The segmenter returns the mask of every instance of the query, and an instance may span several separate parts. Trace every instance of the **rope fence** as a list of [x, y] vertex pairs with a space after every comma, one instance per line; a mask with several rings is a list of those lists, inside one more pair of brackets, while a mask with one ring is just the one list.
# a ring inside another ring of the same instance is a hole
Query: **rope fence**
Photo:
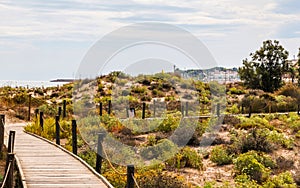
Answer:
[[[126, 176], [127, 174], [127, 186], [125, 187], [131, 188], [131, 187], [133, 188], [135, 183], [135, 187], [140, 188], [136, 179], [134, 176], [134, 166], [130, 165], [127, 166], [127, 173], [120, 172], [120, 171], [116, 169], [110, 160], [106, 150], [103, 144], [103, 137], [104, 139], [103, 133], [100, 133], [98, 136], [98, 143], [93, 144], [94, 146], [99, 144], [99, 146], [97, 148], [97, 156], [96, 167], [96, 171], [99, 173], [101, 173], [102, 158], [101, 154], [103, 153], [106, 160], [109, 166], [113, 171], [115, 173], [121, 176]], [[91, 149], [90, 144], [82, 137], [83, 142]]]
[[[122, 173], [117, 170], [112, 164], [108, 157], [107, 152], [106, 153], [105, 149], [102, 150], [105, 156], [106, 160], [107, 160], [109, 165], [112, 169], [113, 171], [119, 175], [127, 175], [127, 173]], [[102, 148], [104, 148], [102, 142], [101, 145], [102, 143]]]
[[[9, 132], [8, 147], [8, 151], [6, 160], [6, 164], [4, 177], [3, 181], [1, 185], [1, 188], [7, 187], [12, 188], [14, 183], [14, 168], [15, 154], [13, 153], [14, 151], [15, 133], [16, 133], [15, 131], [11, 131]], [[4, 117], [1, 115], [2, 116], [1, 119]]]
[[[90, 144], [89, 143], [85, 138], [81, 136], [81, 138], [85, 144], [87, 146], [91, 149], [95, 149], [95, 146], [97, 146], [97, 152], [96, 171], [100, 173], [101, 173], [101, 169], [102, 161], [105, 158], [110, 169], [115, 173], [121, 176], [126, 176], [127, 174], [127, 186], [128, 188], [135, 187], [139, 188], [138, 182], [136, 178], [134, 176], [134, 166], [130, 165], [127, 166], [127, 173], [122, 172], [117, 169], [113, 164], [111, 161], [106, 149], [105, 148], [103, 142], [103, 137], [101, 141], [99, 141], [99, 136], [98, 138], [98, 143]], [[59, 135], [60, 137], [60, 132], [66, 133], [70, 131], [70, 130], [64, 128], [60, 122], [61, 113], [62, 113], [60, 109], [58, 113], [58, 114], [55, 119], [56, 119], [56, 124], [55, 122], [56, 130], [56, 142], [59, 146], [60, 145], [60, 141]], [[195, 118], [199, 116], [191, 116], [194, 114], [190, 113], [189, 115], [188, 110], [192, 111], [192, 109], [190, 109], [190, 104], [186, 103], [184, 109], [182, 109], [182, 113], [185, 118]], [[77, 139], [75, 143], [74, 139], [75, 135], [74, 136], [75, 133], [77, 138], [77, 132], [78, 131], [73, 131], [73, 122], [74, 121], [77, 122], [73, 119], [72, 124], [72, 144], [76, 143], [76, 145], [71, 147], [73, 147], [73, 152], [75, 151], [74, 146], [76, 149], [76, 156], [77, 154]], [[225, 115], [221, 109], [221, 105], [219, 103], [214, 106], [214, 108], [217, 115], [218, 116]], [[45, 120], [43, 112], [39, 112], [40, 125], [43, 129], [44, 120]], [[145, 119], [151, 119], [151, 117], [145, 117], [145, 112], [146, 106], [144, 102], [143, 104], [143, 111], [142, 118]], [[251, 108], [249, 108], [249, 118], [251, 115]], [[103, 111], [101, 109], [102, 105], [98, 105], [100, 109], [99, 112]], [[262, 107], [266, 109], [267, 106]], [[103, 157], [99, 155], [103, 154]], [[154, 118], [158, 118], [160, 117], [156, 117]], [[98, 149], [101, 148], [101, 150]]]
[[132, 174], [132, 179], [133, 179], [135, 184], [137, 188], [140, 188], [138, 184], [136, 179], [132, 173], [131, 176]]

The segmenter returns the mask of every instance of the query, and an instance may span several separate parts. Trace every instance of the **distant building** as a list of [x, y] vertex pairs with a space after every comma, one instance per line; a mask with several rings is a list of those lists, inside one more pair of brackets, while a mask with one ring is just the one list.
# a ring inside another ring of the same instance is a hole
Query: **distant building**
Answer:
[[240, 81], [240, 79], [236, 68], [229, 69], [221, 67], [215, 67], [215, 68], [203, 70], [199, 69], [186, 70], [182, 70], [176, 69], [175, 72], [180, 74], [182, 77], [187, 78], [191, 78], [205, 82], [218, 81], [216, 82], [223, 83], [230, 83]]
[[298, 59], [292, 59], [294, 60], [289, 60], [287, 61], [287, 65], [289, 69], [285, 74], [283, 74], [282, 78], [283, 82], [288, 83], [296, 83], [298, 82], [297, 75], [298, 75], [297, 71], [298, 67], [298, 62], [297, 64]]

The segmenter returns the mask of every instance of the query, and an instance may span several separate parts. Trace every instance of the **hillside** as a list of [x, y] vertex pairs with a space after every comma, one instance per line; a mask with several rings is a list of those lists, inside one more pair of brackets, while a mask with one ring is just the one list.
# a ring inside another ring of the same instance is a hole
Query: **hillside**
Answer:
[[[32, 97], [32, 123], [27, 126], [26, 130], [43, 136], [53, 141], [55, 133], [52, 127], [58, 107], [62, 105], [62, 100], [66, 99], [68, 116], [65, 120], [61, 120], [61, 126], [66, 131], [62, 133], [63, 142], [66, 148], [70, 149], [70, 134], [66, 132], [70, 129], [70, 120], [76, 117], [81, 135], [79, 139], [80, 156], [95, 167], [95, 153], [96, 133], [102, 130], [108, 131], [108, 135], [129, 146], [118, 150], [107, 136], [104, 143], [108, 158], [115, 164], [114, 166], [118, 171], [125, 172], [125, 168], [117, 164], [135, 163], [137, 167], [136, 177], [140, 187], [268, 187], [280, 187], [284, 186], [295, 187], [300, 185], [299, 153], [300, 117], [296, 114], [298, 101], [296, 93], [300, 91], [297, 87], [290, 85], [285, 86], [275, 93], [265, 93], [259, 90], [246, 90], [241, 83], [229, 84], [225, 86], [215, 83], [208, 84], [183, 78], [176, 74], [162, 73], [154, 75], [141, 75], [134, 78], [117, 72], [101, 77], [96, 80], [83, 80], [77, 83], [72, 92], [72, 85], [67, 85], [60, 88], [35, 89], [31, 90], [6, 88], [1, 90], [3, 96], [1, 102], [5, 108], [3, 110], [21, 118], [26, 118], [26, 99], [29, 93]], [[106, 160], [102, 174], [116, 187], [124, 187], [126, 177], [115, 172]], [[44, 132], [40, 131], [34, 112], [36, 107], [45, 114]], [[102, 103], [103, 110], [99, 125], [99, 103]], [[251, 114], [250, 118], [239, 113], [249, 114], [249, 112], [258, 114]], [[191, 136], [186, 143], [180, 139]], [[142, 119], [144, 102], [145, 119]], [[15, 109], [23, 109], [23, 115]], [[135, 113], [128, 114], [130, 107]]]

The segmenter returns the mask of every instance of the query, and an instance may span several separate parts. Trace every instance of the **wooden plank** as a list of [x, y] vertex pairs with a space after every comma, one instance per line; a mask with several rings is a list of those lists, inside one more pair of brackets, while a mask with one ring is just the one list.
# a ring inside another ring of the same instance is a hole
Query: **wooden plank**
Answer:
[[16, 130], [15, 152], [19, 159], [25, 178], [26, 183], [28, 188], [36, 188], [69, 187], [75, 188], [80, 187], [84, 188], [91, 187], [97, 187], [101, 188], [108, 187], [102, 180], [89, 169], [85, 166], [78, 160], [61, 149], [44, 141], [33, 136], [27, 134], [23, 132], [23, 125], [18, 125], [16, 126], [12, 125], [8, 126], [9, 130]]

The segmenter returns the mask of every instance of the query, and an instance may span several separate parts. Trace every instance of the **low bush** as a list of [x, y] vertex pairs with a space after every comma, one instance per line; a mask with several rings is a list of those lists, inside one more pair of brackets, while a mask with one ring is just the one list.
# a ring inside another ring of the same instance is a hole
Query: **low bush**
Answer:
[[229, 89], [230, 94], [240, 95], [245, 94], [245, 91], [244, 90], [238, 89], [234, 87], [233, 87]]
[[153, 170], [152, 170], [140, 176], [142, 177], [137, 180], [140, 187], [147, 188], [171, 188], [169, 187], [176, 188], [192, 188], [192, 185], [189, 184], [185, 179], [185, 178], [179, 175], [169, 172], [160, 172], [158, 173]]
[[57, 115], [58, 111], [56, 107], [46, 104], [43, 105], [42, 104], [39, 108], [39, 111], [44, 112], [44, 115], [47, 116], [55, 117]]
[[235, 178], [235, 186], [238, 188], [258, 188], [259, 186], [256, 181], [251, 179], [248, 175], [244, 174], [240, 174], [242, 175], [237, 175]]
[[157, 128], [156, 131], [169, 132], [174, 130], [178, 127], [180, 122], [181, 114], [180, 112], [176, 112], [178, 113], [174, 113], [165, 115], [164, 119], [163, 120]]
[[275, 187], [276, 188], [286, 187], [291, 188], [295, 188], [297, 187], [296, 183], [295, 183], [291, 173], [289, 172], [285, 172], [275, 176], [274, 176], [264, 183], [262, 187], [265, 188]]
[[[49, 140], [53, 140], [56, 138], [55, 119], [53, 118], [46, 118], [44, 121], [43, 130], [38, 122], [35, 118], [33, 122], [28, 124], [24, 129], [29, 132], [36, 134], [45, 138]], [[59, 122], [61, 131], [60, 132], [60, 138], [62, 139], [67, 138], [70, 136], [71, 132], [71, 122], [64, 120], [63, 120]]]
[[262, 130], [264, 129], [252, 129], [247, 135], [243, 136], [242, 135], [238, 141], [239, 143], [240, 141], [240, 147], [241, 153], [244, 153], [252, 150], [266, 152], [271, 152], [274, 148], [273, 144], [268, 140], [268, 132], [264, 131]]
[[238, 114], [240, 111], [237, 104], [233, 104], [232, 106], [227, 109], [227, 111], [231, 114]]
[[188, 147], [185, 147], [178, 153], [173, 158], [169, 159], [166, 163], [167, 166], [171, 169], [177, 168], [178, 169], [186, 167], [192, 168], [199, 169], [199, 170], [203, 168], [203, 165], [202, 160], [203, 162], [202, 156], [193, 149]]
[[148, 160], [154, 160], [154, 159], [158, 160], [162, 160], [169, 159], [176, 154], [176, 153], [178, 149], [176, 145], [171, 141], [167, 139], [161, 139], [163, 140], [159, 140], [156, 145], [152, 146], [143, 147], [140, 151], [140, 154], [143, 159]]
[[236, 128], [239, 128], [246, 129], [260, 127], [258, 128], [270, 127], [269, 122], [264, 118], [259, 117], [257, 116], [253, 116], [249, 118], [241, 116], [237, 117], [240, 119], [240, 123], [235, 125]]
[[262, 153], [258, 153], [254, 151], [249, 151], [249, 152], [239, 155], [234, 161], [234, 163], [237, 176], [238, 175], [244, 174], [248, 175], [251, 179], [256, 181], [260, 183], [268, 179], [270, 172], [270, 168], [274, 168], [275, 167], [275, 163], [273, 162], [271, 158]]
[[300, 131], [300, 122], [298, 119], [297, 121], [293, 121], [288, 124], [289, 126], [293, 131], [295, 133], [299, 131]]
[[212, 150], [210, 154], [210, 160], [218, 165], [222, 165], [231, 164], [232, 162], [233, 157], [230, 155], [228, 153], [224, 147], [222, 146], [215, 146]]
[[143, 86], [134, 86], [131, 88], [131, 92], [134, 93], [135, 93], [139, 94], [146, 93], [147, 89], [147, 87]]
[[268, 132], [267, 139], [277, 145], [279, 145], [287, 149], [293, 149], [294, 144], [294, 140], [291, 138], [286, 137], [283, 133], [280, 133], [275, 130], [271, 131], [266, 130], [264, 131]]

